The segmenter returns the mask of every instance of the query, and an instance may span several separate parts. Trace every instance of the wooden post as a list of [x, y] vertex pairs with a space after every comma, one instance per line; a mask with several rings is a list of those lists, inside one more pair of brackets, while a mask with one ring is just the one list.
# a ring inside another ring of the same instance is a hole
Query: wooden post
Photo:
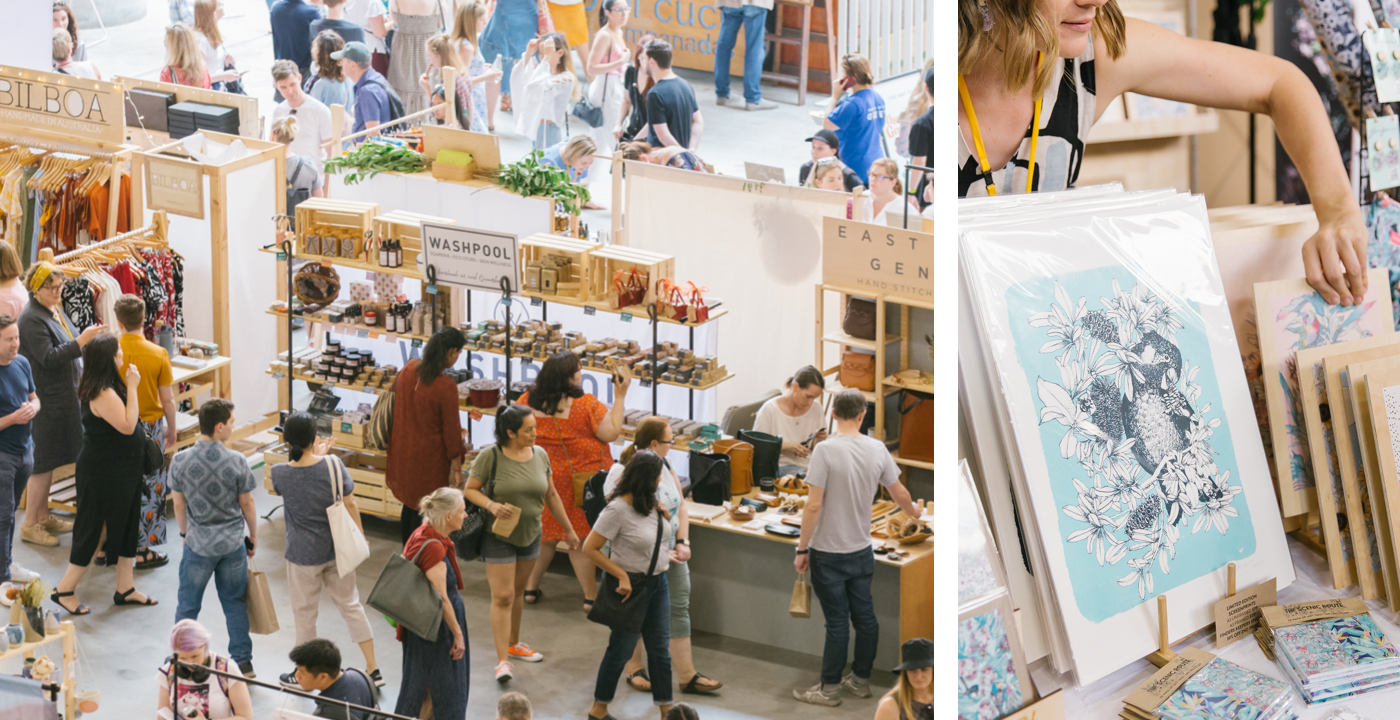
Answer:
[[[210, 240], [211, 256], [211, 277], [213, 306], [214, 342], [218, 344], [220, 354], [230, 354], [228, 240], [228, 220], [223, 202], [226, 182], [222, 170], [217, 170], [209, 175]], [[219, 373], [215, 395], [226, 398], [231, 396], [231, 385], [229, 373]], [[285, 194], [281, 203], [285, 203]]]
[[1165, 666], [1177, 657], [1175, 653], [1170, 650], [1170, 642], [1168, 635], [1167, 600], [1165, 594], [1157, 595], [1157, 601], [1159, 620], [1159, 649], [1146, 657], [1148, 661], [1159, 667]]
[[623, 191], [623, 183], [624, 163], [622, 151], [614, 151], [612, 163], [612, 233], [611, 244], [626, 245], [624, 238], [622, 199]]
[[72, 621], [62, 621], [61, 626], [63, 633], [62, 647], [63, 659], [63, 682], [62, 689], [64, 697], [65, 718], [76, 718], [77, 704], [76, 700], [77, 684], [75, 676], [76, 670], [76, 663], [75, 627]]
[[331, 107], [332, 119], [332, 135], [333, 143], [327, 156], [332, 158], [340, 156], [343, 152], [342, 147], [342, 138], [344, 135], [344, 126], [346, 113], [344, 105], [340, 104], [333, 104]]
[[447, 126], [453, 128], [460, 127], [457, 115], [456, 94], [455, 87], [456, 69], [449, 66], [445, 66], [441, 69], [443, 86], [447, 106], [444, 121]]
[[875, 338], [876, 350], [874, 388], [874, 403], [875, 407], [874, 434], [875, 438], [883, 443], [885, 439], [884, 395], [883, 391], [887, 350], [885, 342], [886, 333], [885, 329], [886, 317], [884, 296], [878, 293], [875, 297], [876, 311]]
[[1227, 567], [1227, 591], [1226, 598], [1233, 597], [1236, 593], [1236, 580], [1237, 568], [1235, 563], [1229, 563]]
[[[111, 160], [111, 176], [108, 182], [109, 197], [108, 202], [108, 219], [106, 231], [106, 237], [111, 237], [117, 234], [118, 211], [120, 198], [121, 160], [119, 154], [113, 153]], [[129, 230], [144, 225], [144, 217], [135, 217], [129, 212]], [[133, 184], [137, 181], [136, 177], [132, 179]]]

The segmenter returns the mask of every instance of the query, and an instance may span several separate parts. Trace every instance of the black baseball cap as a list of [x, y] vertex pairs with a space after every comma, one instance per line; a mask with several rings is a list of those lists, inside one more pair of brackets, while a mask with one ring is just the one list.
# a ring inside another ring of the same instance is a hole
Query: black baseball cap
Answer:
[[815, 133], [814, 136], [808, 138], [804, 141], [809, 142], [815, 140], [821, 140], [835, 150], [839, 150], [839, 140], [833, 131], [826, 129], [822, 129]]
[[934, 653], [933, 644], [930, 640], [922, 638], [914, 638], [904, 643], [901, 650], [902, 663], [894, 668], [894, 672], [901, 672], [934, 667]]

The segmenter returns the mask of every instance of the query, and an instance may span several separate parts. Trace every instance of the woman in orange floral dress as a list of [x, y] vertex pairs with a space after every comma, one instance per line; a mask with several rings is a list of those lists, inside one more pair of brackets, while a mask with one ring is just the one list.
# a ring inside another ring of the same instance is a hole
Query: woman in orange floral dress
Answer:
[[[550, 459], [552, 480], [578, 536], [585, 539], [591, 530], [582, 508], [575, 507], [574, 476], [607, 471], [614, 462], [609, 444], [621, 436], [626, 392], [630, 384], [630, 377], [615, 386], [615, 401], [611, 409], [581, 388], [582, 376], [580, 360], [573, 352], [563, 351], [546, 360], [536, 380], [534, 389], [520, 398], [520, 403], [529, 405], [535, 412], [537, 424], [536, 444], [545, 449]], [[533, 604], [541, 598], [540, 581], [554, 557], [558, 542], [566, 539], [566, 531], [547, 513], [543, 518], [543, 532], [540, 557], [527, 582], [524, 594], [525, 602]], [[569, 553], [572, 566], [583, 591], [585, 612], [592, 607], [597, 588], [596, 567], [581, 550]]]

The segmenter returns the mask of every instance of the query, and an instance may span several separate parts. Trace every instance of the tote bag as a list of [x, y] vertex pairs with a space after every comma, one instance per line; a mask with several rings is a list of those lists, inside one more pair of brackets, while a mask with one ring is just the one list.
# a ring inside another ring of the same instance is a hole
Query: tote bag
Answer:
[[412, 560], [406, 558], [400, 553], [393, 554], [386, 564], [365, 603], [423, 639], [433, 642], [437, 641], [443, 617], [442, 599], [437, 590], [416, 562], [428, 542], [424, 542]]
[[355, 571], [360, 564], [369, 557], [370, 549], [363, 534], [344, 505], [343, 491], [344, 481], [341, 463], [328, 457], [325, 462], [329, 465], [333, 495], [333, 504], [326, 509], [332, 537], [338, 574], [342, 578]]

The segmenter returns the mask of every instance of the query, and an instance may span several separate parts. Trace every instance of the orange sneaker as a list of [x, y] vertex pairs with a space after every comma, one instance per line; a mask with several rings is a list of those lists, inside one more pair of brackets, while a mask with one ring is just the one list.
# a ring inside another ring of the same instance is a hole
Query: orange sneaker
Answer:
[[518, 643], [508, 648], [508, 655], [512, 658], [531, 663], [540, 662], [544, 659], [542, 654], [529, 648], [525, 643]]

